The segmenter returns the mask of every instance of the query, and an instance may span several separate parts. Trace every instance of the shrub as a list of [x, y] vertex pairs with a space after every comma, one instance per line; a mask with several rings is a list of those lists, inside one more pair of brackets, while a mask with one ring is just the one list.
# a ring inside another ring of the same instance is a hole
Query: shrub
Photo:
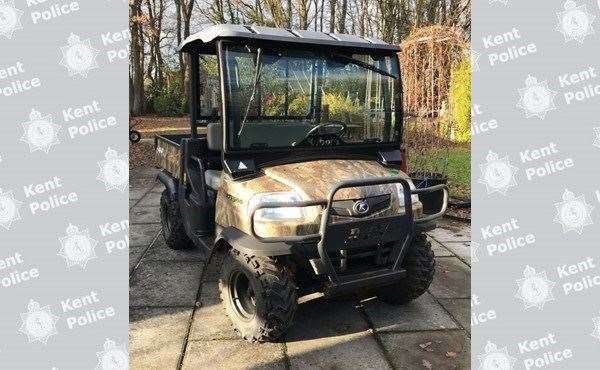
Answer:
[[155, 84], [148, 83], [145, 90], [147, 106], [149, 111], [166, 116], [181, 116], [187, 112], [187, 107], [186, 100], [183, 88], [181, 86], [181, 81], [178, 75], [173, 72], [168, 72], [164, 82]]
[[469, 58], [463, 58], [454, 68], [452, 72], [450, 89], [451, 115], [453, 124], [452, 137], [454, 141], [463, 143], [471, 141], [471, 67]]
[[341, 94], [335, 93], [328, 93], [323, 96], [323, 103], [329, 106], [330, 115], [335, 116], [344, 116], [347, 114], [357, 114], [361, 112], [361, 109], [359, 105], [352, 101], [352, 99], [345, 97]]

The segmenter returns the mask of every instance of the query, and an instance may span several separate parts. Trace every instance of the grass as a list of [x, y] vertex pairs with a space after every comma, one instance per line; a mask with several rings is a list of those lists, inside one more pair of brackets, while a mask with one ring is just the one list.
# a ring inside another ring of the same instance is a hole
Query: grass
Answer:
[[448, 187], [449, 185], [451, 195], [457, 197], [470, 199], [471, 183], [471, 152], [470, 147], [456, 147], [450, 149], [448, 156]]
[[445, 170], [448, 176], [448, 184], [451, 196], [461, 198], [470, 199], [471, 181], [470, 146], [456, 146], [445, 150], [432, 150], [426, 154], [409, 153], [409, 166], [411, 171], [418, 171], [420, 166], [425, 166], [436, 172], [443, 172]]

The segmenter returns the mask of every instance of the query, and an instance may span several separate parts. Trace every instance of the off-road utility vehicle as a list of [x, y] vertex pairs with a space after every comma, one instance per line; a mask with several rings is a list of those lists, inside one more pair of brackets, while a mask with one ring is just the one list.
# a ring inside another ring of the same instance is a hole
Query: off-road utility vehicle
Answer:
[[[156, 137], [156, 153], [162, 168], [159, 179], [166, 186], [161, 199], [161, 218], [166, 244], [174, 250], [194, 246], [205, 249], [207, 256], [215, 250], [225, 252], [220, 278], [221, 297], [227, 314], [242, 337], [251, 341], [269, 341], [281, 337], [292, 323], [299, 296], [321, 293], [325, 295], [372, 294], [387, 302], [402, 304], [417, 298], [426, 291], [434, 275], [434, 257], [424, 232], [435, 227], [434, 221], [446, 210], [447, 191], [444, 185], [417, 190], [406, 174], [406, 161], [402, 147], [403, 120], [398, 48], [373, 38], [339, 34], [238, 25], [215, 25], [190, 36], [179, 48], [190, 60], [189, 104], [192, 134]], [[417, 194], [442, 190], [444, 197], [438, 213], [424, 215]]]

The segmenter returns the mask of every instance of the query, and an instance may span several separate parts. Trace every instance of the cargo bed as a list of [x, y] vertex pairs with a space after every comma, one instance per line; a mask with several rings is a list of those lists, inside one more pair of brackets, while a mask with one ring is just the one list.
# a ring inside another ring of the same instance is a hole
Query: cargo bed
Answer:
[[168, 172], [172, 176], [176, 178], [180, 178], [181, 162], [181, 154], [180, 147], [181, 141], [185, 138], [189, 138], [191, 134], [174, 134], [170, 135], [155, 135], [155, 151], [158, 164], [160, 168]]

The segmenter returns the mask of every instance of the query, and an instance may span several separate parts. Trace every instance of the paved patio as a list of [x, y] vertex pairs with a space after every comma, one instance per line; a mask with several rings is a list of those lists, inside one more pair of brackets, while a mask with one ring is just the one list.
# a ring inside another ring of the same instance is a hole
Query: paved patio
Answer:
[[360, 302], [349, 300], [328, 301], [319, 299], [300, 304], [293, 329], [282, 343], [249, 344], [237, 337], [221, 307], [217, 284], [220, 256], [215, 256], [207, 266], [205, 259], [198, 251], [172, 251], [164, 244], [159, 222], [159, 201], [163, 186], [154, 180], [156, 169], [138, 169], [130, 172], [130, 368], [135, 369], [286, 369], [294, 368], [344, 369], [470, 369], [470, 225], [446, 219], [431, 235], [437, 264], [435, 279], [428, 293], [406, 306], [391, 306], [374, 299]]

